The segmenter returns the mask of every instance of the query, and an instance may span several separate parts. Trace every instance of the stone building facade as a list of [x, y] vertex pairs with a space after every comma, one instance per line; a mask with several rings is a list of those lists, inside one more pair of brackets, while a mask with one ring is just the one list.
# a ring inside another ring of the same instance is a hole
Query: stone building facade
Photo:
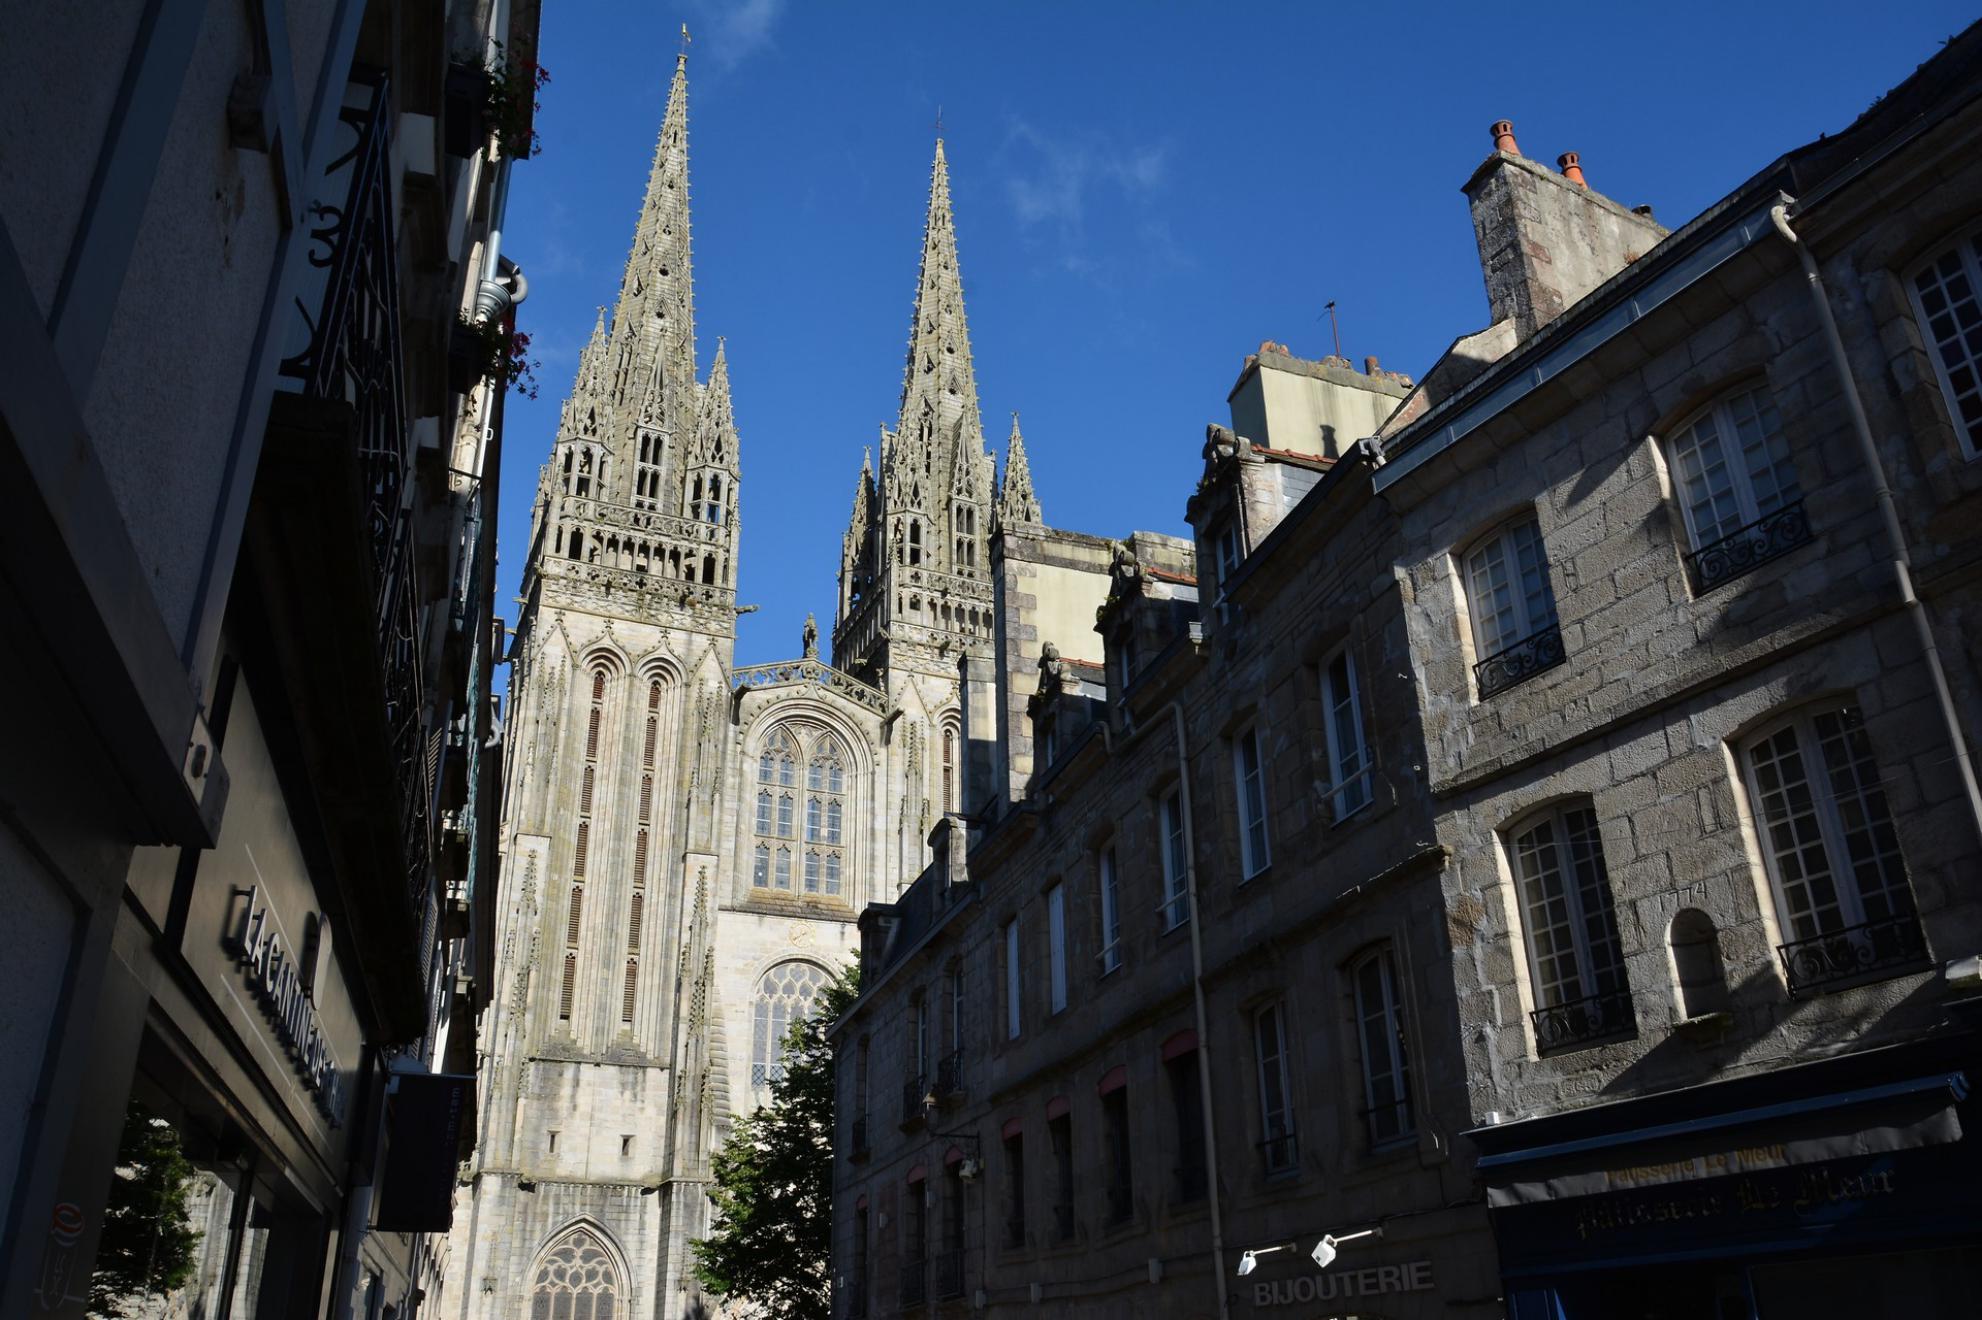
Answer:
[[862, 915], [864, 995], [841, 1021], [834, 1268], [839, 1314], [1295, 1314], [1641, 1316], [1960, 1313], [1976, 1291], [1975, 1140], [1982, 810], [1969, 751], [1982, 724], [1973, 518], [1982, 430], [1982, 30], [1969, 30], [1843, 132], [1789, 153], [1677, 231], [1593, 191], [1574, 152], [1553, 172], [1522, 156], [1506, 122], [1466, 188], [1491, 314], [1415, 382], [1261, 346], [1231, 396], [1232, 428], [1210, 428], [1186, 544], [1140, 532], [1118, 546], [1096, 627], [1102, 654], [997, 638], [1002, 740], [1029, 739], [991, 805], [937, 827], [937, 861], [895, 902]]
[[989, 545], [994, 526], [1039, 519], [1017, 430], [1002, 487], [981, 430], [942, 143], [936, 145], [899, 422], [860, 469], [828, 662], [808, 617], [797, 659], [745, 668], [734, 664], [742, 457], [722, 345], [704, 378], [697, 369], [690, 245], [686, 55], [678, 61], [618, 300], [585, 349], [538, 492], [512, 670], [496, 993], [482, 1024], [483, 1105], [452, 1247], [467, 1286], [446, 1313], [491, 1320], [591, 1305], [595, 1314], [695, 1315], [710, 1307], [693, 1278], [689, 1241], [708, 1232], [710, 1159], [735, 1117], [766, 1099], [786, 1027], [853, 956], [856, 913], [895, 894], [925, 866], [930, 828], [959, 803], [993, 705], [983, 678], [996, 596]]
[[[162, 1264], [129, 1231], [160, 1210], [129, 1198], [148, 1146], [189, 1164], [184, 1216], [195, 1233], [183, 1286], [149, 1291], [146, 1315], [404, 1317], [451, 1286], [445, 1248], [455, 1162], [472, 1108], [473, 1018], [487, 990], [500, 733], [490, 681], [502, 642], [491, 610], [504, 388], [486, 349], [506, 344], [528, 285], [500, 245], [504, 195], [528, 143], [538, 6], [525, 0], [416, 5], [285, 0], [249, 5], [113, 2], [86, 6], [9, 5], [0, 55], [12, 132], [0, 146], [0, 522], [0, 608], [10, 624], [0, 670], [19, 701], [0, 768], [0, 952], [10, 973], [0, 999], [0, 1314], [82, 1317], [109, 1261]], [[493, 93], [517, 98], [502, 133], [482, 112]]]

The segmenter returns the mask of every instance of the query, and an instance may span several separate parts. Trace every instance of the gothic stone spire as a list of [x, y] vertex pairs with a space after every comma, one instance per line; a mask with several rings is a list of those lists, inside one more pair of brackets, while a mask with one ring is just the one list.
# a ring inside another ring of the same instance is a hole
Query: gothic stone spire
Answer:
[[662, 407], [679, 415], [695, 373], [693, 306], [690, 246], [686, 54], [678, 56], [631, 250], [622, 278], [611, 331], [615, 401], [635, 405], [663, 387], [669, 402]]
[[1041, 507], [1035, 493], [1019, 424], [1018, 416], [1015, 411], [1009, 438], [1004, 474], [995, 512], [997, 526], [1015, 523], [1038, 523], [1043, 521]]

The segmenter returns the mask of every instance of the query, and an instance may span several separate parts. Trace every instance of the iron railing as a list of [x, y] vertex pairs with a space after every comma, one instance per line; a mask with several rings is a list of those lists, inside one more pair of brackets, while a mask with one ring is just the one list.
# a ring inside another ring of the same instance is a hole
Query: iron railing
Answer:
[[1283, 1174], [1293, 1169], [1298, 1163], [1298, 1147], [1296, 1133], [1290, 1129], [1283, 1132], [1272, 1133], [1258, 1144], [1265, 1173], [1270, 1176]]
[[1595, 1042], [1635, 1035], [1636, 1027], [1632, 1001], [1628, 988], [1621, 987], [1563, 1003], [1537, 1008], [1531, 1015], [1539, 1051], [1544, 1053], [1580, 1047]]
[[902, 1264], [900, 1271], [899, 1300], [902, 1307], [920, 1305], [927, 1300], [927, 1273], [925, 1260], [918, 1257]]
[[1812, 540], [1812, 533], [1802, 500], [1784, 506], [1685, 556], [1693, 580], [1695, 595], [1702, 595]]
[[963, 1294], [964, 1264], [964, 1253], [961, 1246], [944, 1251], [936, 1259], [936, 1294], [939, 1299], [949, 1299], [959, 1297]]
[[1478, 694], [1483, 700], [1562, 663], [1566, 657], [1559, 624], [1552, 623], [1475, 664], [1474, 669]]
[[959, 1047], [943, 1057], [938, 1064], [934, 1092], [938, 1099], [947, 1099], [959, 1095], [963, 1089], [962, 1061], [964, 1052]]
[[1928, 959], [1924, 938], [1916, 917], [1911, 912], [1782, 944], [1778, 947], [1792, 996], [1839, 984], [1921, 965]]
[[922, 1121], [924, 1117], [924, 1101], [927, 1094], [927, 1078], [919, 1073], [905, 1078], [902, 1088], [901, 1126], [906, 1127]]

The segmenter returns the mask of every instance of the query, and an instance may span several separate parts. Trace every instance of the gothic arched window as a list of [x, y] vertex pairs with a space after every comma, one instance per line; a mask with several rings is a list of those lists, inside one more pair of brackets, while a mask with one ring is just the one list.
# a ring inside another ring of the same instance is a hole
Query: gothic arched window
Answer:
[[620, 1283], [614, 1262], [594, 1235], [582, 1230], [572, 1233], [544, 1256], [533, 1281], [530, 1320], [616, 1320], [620, 1313]]
[[753, 1088], [761, 1088], [783, 1076], [782, 1054], [786, 1036], [792, 1024], [808, 1014], [825, 981], [825, 972], [815, 964], [794, 960], [777, 964], [768, 970], [759, 982], [753, 1005], [753, 1042], [751, 1084]]
[[[845, 854], [848, 811], [848, 756], [841, 742], [833, 734], [815, 726], [777, 727], [767, 736], [759, 755], [753, 820], [754, 849], [751, 882], [754, 888], [792, 892], [795, 888], [807, 895], [840, 898], [848, 862]], [[798, 767], [802, 758], [805, 768], [801, 787]]]

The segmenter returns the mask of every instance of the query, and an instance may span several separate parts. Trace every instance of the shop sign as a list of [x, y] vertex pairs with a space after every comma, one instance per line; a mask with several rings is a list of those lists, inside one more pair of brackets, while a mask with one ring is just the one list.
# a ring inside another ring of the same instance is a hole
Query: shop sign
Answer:
[[1334, 1269], [1318, 1274], [1303, 1274], [1291, 1279], [1253, 1283], [1253, 1303], [1255, 1307], [1331, 1301], [1393, 1293], [1428, 1291], [1434, 1288], [1432, 1262], [1427, 1258], [1398, 1265], [1381, 1265], [1349, 1270]]
[[244, 900], [238, 924], [223, 937], [223, 945], [244, 968], [250, 989], [270, 1023], [275, 1036], [288, 1053], [307, 1092], [333, 1127], [341, 1125], [344, 1103], [342, 1077], [320, 1023], [315, 1005], [306, 993], [303, 971], [257, 885], [234, 891]]

